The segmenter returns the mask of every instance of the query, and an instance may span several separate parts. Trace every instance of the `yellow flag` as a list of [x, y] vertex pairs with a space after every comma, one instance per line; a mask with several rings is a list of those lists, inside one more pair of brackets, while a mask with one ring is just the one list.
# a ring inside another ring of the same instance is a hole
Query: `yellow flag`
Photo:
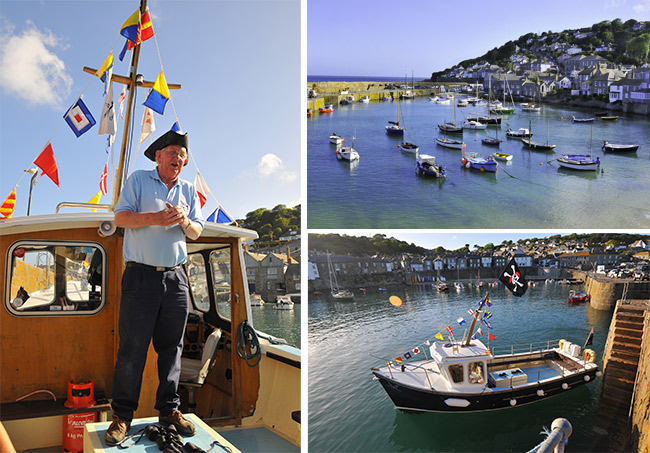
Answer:
[[444, 340], [444, 339], [441, 333], [439, 332], [435, 335], [435, 339], [436, 338], [440, 340]]
[[[101, 198], [102, 194], [101, 191], [102, 190], [98, 191], [96, 195], [91, 198], [88, 202], [88, 203], [93, 204], [99, 204], [99, 202]], [[96, 212], [96, 209], [92, 209], [92, 212]]]

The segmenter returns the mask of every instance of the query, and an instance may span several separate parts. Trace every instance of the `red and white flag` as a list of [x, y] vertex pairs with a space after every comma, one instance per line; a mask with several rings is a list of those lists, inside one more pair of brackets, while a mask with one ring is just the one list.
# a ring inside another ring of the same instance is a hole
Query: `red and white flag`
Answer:
[[204, 206], [207, 200], [207, 197], [211, 192], [200, 172], [197, 171], [195, 178], [194, 184], [198, 194], [200, 200], [200, 204], [201, 208]]
[[123, 110], [125, 98], [125, 94], [126, 86], [123, 86], [119, 98], [119, 105], [120, 119], [123, 120]]
[[150, 134], [156, 130], [154, 119], [153, 111], [149, 108], [145, 106], [143, 117], [141, 122], [142, 128], [138, 144], [139, 146], [148, 136], [149, 138]]
[[99, 187], [100, 187], [100, 191], [102, 195], [106, 195], [107, 193], [107, 165], [106, 163], [103, 172], [101, 176]]

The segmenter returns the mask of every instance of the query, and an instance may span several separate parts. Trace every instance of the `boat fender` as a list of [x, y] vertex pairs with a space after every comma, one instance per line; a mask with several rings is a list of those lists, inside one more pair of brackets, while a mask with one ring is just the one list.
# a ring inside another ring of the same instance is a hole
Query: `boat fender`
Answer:
[[545, 394], [543, 389], [538, 389], [537, 392], [536, 392], [539, 397], [543, 397]]
[[561, 386], [563, 390], [567, 390], [568, 388], [568, 384], [565, 382], [561, 384], [563, 385]]
[[591, 349], [585, 349], [583, 353], [583, 356], [586, 361], [591, 363], [595, 361], [595, 356], [596, 358], [595, 352]]
[[560, 341], [559, 339], [559, 349], [562, 350], [563, 350], [563, 347], [566, 341], [565, 339], [561, 339]]
[[513, 406], [515, 406], [517, 404], [517, 400], [514, 398], [513, 397], [510, 401], [510, 405]]
[[585, 375], [584, 378], [585, 382], [589, 382], [591, 378], [590, 377], [589, 375]]
[[467, 164], [467, 160], [463, 158], [462, 160], [462, 164], [465, 165]]
[[472, 165], [468, 162], [464, 165], [466, 166], [464, 167], [469, 169], [471, 166]]
[[465, 399], [453, 398], [449, 398], [444, 400], [445, 404], [452, 407], [467, 407], [471, 404], [470, 403], [469, 401]]

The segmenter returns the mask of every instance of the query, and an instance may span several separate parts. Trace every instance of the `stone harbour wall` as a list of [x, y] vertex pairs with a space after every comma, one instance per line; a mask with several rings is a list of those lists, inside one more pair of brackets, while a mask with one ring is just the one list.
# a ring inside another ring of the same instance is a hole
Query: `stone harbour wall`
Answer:
[[634, 403], [632, 417], [632, 435], [636, 442], [638, 452], [650, 452], [650, 310], [647, 310], [645, 315], [643, 341], [642, 341], [637, 380], [636, 381]]

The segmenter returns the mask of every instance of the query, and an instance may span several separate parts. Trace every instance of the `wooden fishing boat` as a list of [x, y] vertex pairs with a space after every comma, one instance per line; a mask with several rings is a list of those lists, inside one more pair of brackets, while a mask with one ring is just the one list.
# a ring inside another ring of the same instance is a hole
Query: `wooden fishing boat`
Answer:
[[344, 140], [343, 137], [340, 136], [335, 133], [333, 133], [333, 134], [329, 136], [329, 142], [332, 144], [338, 145], [342, 144]]
[[513, 157], [512, 155], [504, 153], [494, 152], [492, 155], [495, 159], [503, 161], [511, 161]]
[[590, 296], [585, 292], [583, 291], [577, 292], [573, 290], [572, 289], [569, 293], [568, 300], [569, 303], [578, 303], [587, 302], [590, 300]]
[[509, 138], [525, 138], [532, 137], [533, 134], [529, 131], [529, 129], [524, 128], [520, 128], [516, 131], [510, 128], [506, 131], [506, 136]]
[[412, 153], [414, 154], [418, 152], [419, 150], [419, 146], [409, 142], [403, 142], [398, 145], [401, 151], [408, 153]]
[[574, 115], [571, 120], [575, 123], [590, 123], [594, 121], [594, 117], [588, 118], [576, 118]]
[[446, 176], [445, 170], [441, 165], [437, 165], [435, 161], [435, 157], [430, 155], [420, 154], [416, 160], [415, 171], [417, 174], [436, 177], [438, 178]]
[[462, 149], [466, 147], [466, 144], [462, 141], [443, 138], [438, 137], [437, 139], [436, 137], [436, 144], [447, 148], [456, 149]]
[[[61, 202], [54, 214], [21, 216], [0, 220], [0, 272], [3, 276], [0, 286], [6, 300], [0, 314], [0, 354], [2, 358], [0, 377], [0, 418], [19, 451], [61, 451], [63, 421], [75, 415], [98, 414], [101, 422], [108, 416], [113, 373], [119, 342], [117, 328], [120, 311], [121, 277], [124, 267], [123, 247], [124, 231], [115, 226], [113, 209], [120, 195], [121, 181], [127, 176], [126, 161], [136, 89], [153, 87], [152, 81], [136, 81], [140, 45], [133, 53], [129, 77], [113, 75], [113, 79], [128, 86], [128, 96], [123, 137], [112, 202], [108, 204]], [[301, 351], [254, 329], [243, 244], [259, 237], [255, 231], [221, 223], [206, 222], [200, 238], [187, 241], [188, 259], [183, 266], [187, 274], [191, 307], [185, 330], [179, 392], [182, 412], [191, 412], [198, 430], [208, 430], [227, 438], [225, 431], [238, 430], [246, 445], [230, 440], [233, 450], [256, 450], [251, 444], [280, 446], [279, 451], [300, 451]], [[159, 414], [154, 408], [158, 384], [157, 355], [150, 346], [144, 372], [138, 410], [133, 421], [134, 425]], [[93, 395], [83, 407], [65, 404], [72, 382], [91, 383]], [[205, 450], [211, 448], [196, 436], [192, 441]], [[192, 377], [192, 363], [197, 363], [203, 372]], [[83, 209], [89, 212], [62, 213], [63, 209]], [[142, 0], [141, 11], [146, 10], [147, 1]], [[21, 304], [15, 302], [15, 295], [20, 295]]]
[[[595, 361], [595, 353], [563, 339], [506, 347], [503, 353], [496, 347], [490, 349], [481, 341], [473, 338], [475, 325], [481, 315], [485, 302], [485, 298], [475, 314], [466, 338], [459, 342], [452, 337], [447, 341], [434, 341], [428, 348], [428, 357], [423, 360], [394, 359], [386, 361], [386, 366], [371, 369], [374, 379], [379, 381], [397, 409], [406, 412], [475, 412], [509, 408], [536, 402], [564, 393], [592, 381], [601, 374]], [[420, 353], [421, 349], [417, 347], [409, 357]]]
[[331, 104], [328, 105], [323, 107], [319, 107], [319, 113], [333, 113], [334, 111], [333, 105]]
[[502, 118], [497, 116], [497, 117], [484, 116], [480, 115], [475, 115], [477, 116], [470, 116], [466, 117], [467, 121], [475, 121], [483, 124], [490, 125], [497, 125], [501, 124]]
[[539, 112], [541, 111], [541, 107], [534, 104], [530, 103], [526, 105], [522, 104], [521, 105], [522, 111], [531, 112]]
[[293, 310], [294, 308], [294, 303], [289, 295], [279, 295], [276, 297], [276, 301], [273, 307], [278, 310]]
[[552, 151], [557, 146], [554, 144], [546, 144], [534, 142], [528, 138], [523, 138], [522, 143], [524, 147], [532, 150], [541, 151]]
[[558, 164], [562, 167], [576, 170], [589, 171], [597, 171], [600, 165], [600, 162], [598, 157], [594, 159], [589, 155], [573, 154], [567, 154], [557, 159]]
[[501, 140], [494, 138], [485, 138], [481, 139], [481, 141], [484, 145], [491, 146], [500, 146]]
[[602, 149], [606, 152], [636, 152], [640, 145], [622, 144], [611, 144], [605, 141]]
[[466, 153], [461, 160], [464, 168], [472, 168], [478, 170], [482, 172], [497, 172], [497, 162], [490, 155], [486, 158], [477, 153]]
[[601, 116], [601, 120], [606, 121], [618, 121], [619, 117], [617, 116]]
[[444, 133], [455, 134], [461, 134], [463, 133], [463, 129], [462, 127], [458, 127], [453, 123], [447, 123], [443, 124], [439, 124], [438, 126], [440, 130]]

